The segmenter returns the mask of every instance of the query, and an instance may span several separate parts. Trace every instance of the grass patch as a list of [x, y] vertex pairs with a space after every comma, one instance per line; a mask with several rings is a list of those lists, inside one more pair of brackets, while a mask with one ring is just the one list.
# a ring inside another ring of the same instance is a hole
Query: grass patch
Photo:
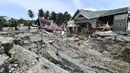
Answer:
[[127, 73], [124, 71], [120, 70], [113, 67], [112, 66], [112, 70], [116, 73]]
[[[110, 63], [108, 64], [110, 69], [114, 71], [116, 73], [130, 73], [130, 69], [129, 66], [126, 65], [119, 61], [110, 61], [112, 62], [108, 62]], [[128, 72], [126, 72], [127, 69]]]

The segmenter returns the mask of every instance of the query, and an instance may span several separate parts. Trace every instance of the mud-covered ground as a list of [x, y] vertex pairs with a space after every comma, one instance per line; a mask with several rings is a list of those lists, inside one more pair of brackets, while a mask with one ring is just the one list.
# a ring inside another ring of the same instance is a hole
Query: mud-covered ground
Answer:
[[[124, 39], [120, 39], [123, 37], [123, 38], [125, 37], [120, 35], [120, 37], [116, 41], [112, 39], [97, 37], [99, 38], [88, 38], [84, 36], [80, 35], [71, 37], [66, 37], [66, 35], [62, 35], [56, 32], [53, 33], [47, 32], [43, 30], [37, 30], [37, 28], [33, 28], [29, 31], [26, 27], [22, 27], [19, 31], [7, 30], [7, 28], [4, 29], [4, 31], [0, 32], [0, 73], [130, 73], [130, 45], [128, 37]], [[125, 40], [128, 39], [127, 41]]]

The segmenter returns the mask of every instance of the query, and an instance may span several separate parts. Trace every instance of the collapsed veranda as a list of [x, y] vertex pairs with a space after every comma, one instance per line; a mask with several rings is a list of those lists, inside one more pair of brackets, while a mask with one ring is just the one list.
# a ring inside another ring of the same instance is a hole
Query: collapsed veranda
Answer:
[[[92, 33], [97, 30], [103, 27], [100, 26], [103, 26], [107, 24], [107, 23], [112, 27], [112, 31], [118, 32], [116, 31], [121, 31], [126, 32], [124, 31], [130, 30], [129, 25], [130, 27], [130, 9], [129, 7], [125, 7], [123, 8], [116, 9], [110, 10], [106, 10], [96, 11], [92, 11], [80, 9], [77, 10], [68, 23], [69, 31], [71, 32], [80, 33], [78, 32]], [[73, 28], [75, 29], [72, 29]]]

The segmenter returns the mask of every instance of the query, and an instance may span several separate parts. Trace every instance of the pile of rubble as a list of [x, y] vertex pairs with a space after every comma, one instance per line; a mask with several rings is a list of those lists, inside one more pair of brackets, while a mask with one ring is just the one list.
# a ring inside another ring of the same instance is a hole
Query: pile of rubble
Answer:
[[[69, 37], [64, 37], [58, 34], [54, 33], [50, 33], [43, 30], [40, 31], [40, 32], [35, 29], [32, 29], [32, 30], [24, 32], [20, 31], [21, 32], [8, 33], [1, 35], [0, 40], [1, 45], [0, 52], [0, 61], [1, 59], [0, 66], [0, 73], [129, 73], [130, 71], [130, 67], [129, 62], [124, 59], [128, 58], [128, 54], [126, 55], [122, 54], [126, 48], [125, 45], [121, 46], [122, 45], [113, 40], [106, 41], [102, 40], [97, 40], [97, 38], [87, 38], [83, 36]], [[100, 36], [102, 35], [97, 36], [103, 39], [105, 38]], [[8, 35], [8, 38], [3, 36]], [[113, 43], [112, 47], [110, 45]], [[125, 58], [120, 58], [123, 56]], [[130, 48], [128, 45], [127, 48]], [[120, 49], [120, 48], [124, 48], [125, 49]], [[128, 41], [127, 44], [129, 44]]]
[[105, 40], [103, 39], [116, 41], [122, 42], [126, 42], [130, 43], [130, 36], [119, 35], [111, 31], [106, 31], [100, 32], [102, 31], [98, 31], [91, 35], [92, 38], [96, 38], [100, 40]]

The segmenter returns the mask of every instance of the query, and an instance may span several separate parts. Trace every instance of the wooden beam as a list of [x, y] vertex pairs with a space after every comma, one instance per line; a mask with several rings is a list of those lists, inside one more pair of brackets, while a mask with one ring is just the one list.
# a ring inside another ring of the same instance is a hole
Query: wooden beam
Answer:
[[77, 17], [79, 18], [75, 18], [75, 20], [89, 20], [84, 17]]

